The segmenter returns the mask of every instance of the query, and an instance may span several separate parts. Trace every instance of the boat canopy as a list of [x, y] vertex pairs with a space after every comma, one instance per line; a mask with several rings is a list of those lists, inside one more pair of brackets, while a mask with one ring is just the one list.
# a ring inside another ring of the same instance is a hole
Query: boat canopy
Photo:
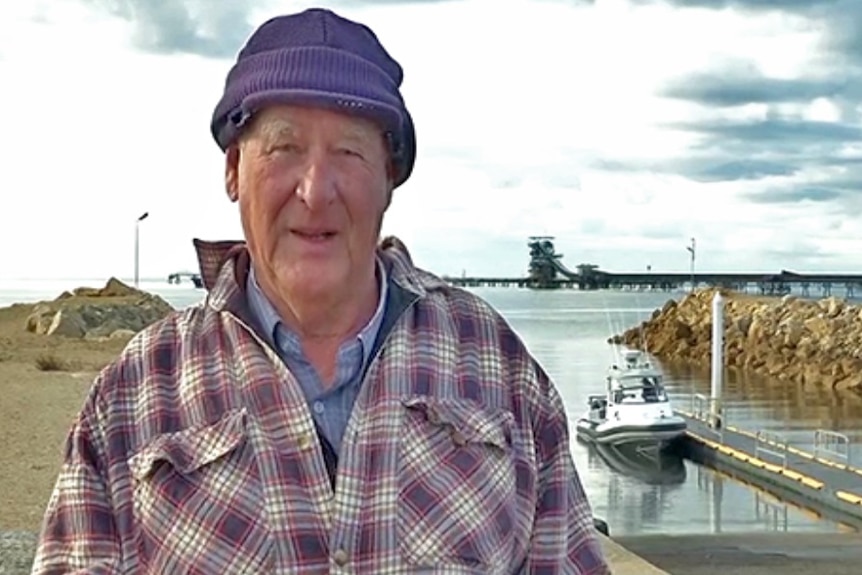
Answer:
[[660, 376], [651, 374], [647, 375], [631, 375], [613, 380], [614, 403], [618, 404], [625, 403], [647, 403], [664, 402], [668, 401], [667, 395], [662, 385]]

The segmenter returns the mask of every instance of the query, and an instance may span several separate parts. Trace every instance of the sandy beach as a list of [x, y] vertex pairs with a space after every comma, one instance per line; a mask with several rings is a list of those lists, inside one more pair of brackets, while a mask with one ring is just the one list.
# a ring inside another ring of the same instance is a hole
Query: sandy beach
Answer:
[[34, 306], [26, 303], [0, 309], [0, 435], [2, 442], [0, 449], [0, 484], [2, 488], [0, 511], [0, 530], [37, 530], [59, 469], [64, 442], [75, 415], [80, 408], [98, 370], [114, 358], [124, 347], [126, 340], [91, 341], [33, 334], [25, 330], [26, 321]]

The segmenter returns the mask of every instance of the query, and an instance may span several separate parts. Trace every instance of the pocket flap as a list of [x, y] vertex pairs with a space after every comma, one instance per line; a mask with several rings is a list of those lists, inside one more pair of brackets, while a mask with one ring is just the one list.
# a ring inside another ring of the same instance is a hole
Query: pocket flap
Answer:
[[448, 426], [458, 431], [466, 443], [484, 443], [507, 450], [511, 445], [511, 432], [514, 422], [514, 417], [511, 412], [500, 408], [488, 409], [470, 400], [427, 396], [413, 396], [402, 399], [402, 404], [409, 410], [422, 414], [429, 423], [443, 427]]
[[246, 435], [246, 409], [229, 411], [218, 421], [210, 425], [192, 427], [176, 432], [159, 435], [154, 438], [129, 459], [130, 470], [137, 481], [143, 480], [153, 472], [159, 462], [166, 462], [181, 474], [188, 474], [219, 459], [233, 450], [242, 443]]

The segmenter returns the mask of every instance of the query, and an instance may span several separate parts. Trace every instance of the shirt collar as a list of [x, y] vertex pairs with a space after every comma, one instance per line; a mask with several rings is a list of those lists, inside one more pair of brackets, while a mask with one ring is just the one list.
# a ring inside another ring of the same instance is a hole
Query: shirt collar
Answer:
[[[295, 333], [284, 324], [275, 308], [261, 289], [257, 281], [253, 266], [249, 266], [250, 270], [246, 282], [246, 290], [249, 307], [251, 312], [269, 343], [276, 347], [276, 333], [280, 327], [290, 335], [289, 339], [298, 343], [298, 339]], [[376, 264], [378, 284], [378, 302], [374, 315], [357, 335], [362, 347], [363, 355], [363, 365], [367, 365], [382, 319], [389, 290], [387, 269], [378, 256], [375, 260]]]

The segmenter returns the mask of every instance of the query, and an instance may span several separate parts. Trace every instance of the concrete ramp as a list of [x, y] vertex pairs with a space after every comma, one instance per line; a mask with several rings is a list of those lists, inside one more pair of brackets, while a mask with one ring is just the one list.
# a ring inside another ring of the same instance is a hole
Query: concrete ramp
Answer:
[[600, 535], [605, 555], [611, 567], [613, 575], [669, 575], [667, 572], [660, 569], [608, 537]]
[[858, 575], [862, 569], [862, 533], [778, 533], [777, 532], [703, 535], [659, 535], [620, 537], [618, 543], [673, 575], [707, 575], [722, 574], [745, 575], [809, 575], [813, 574], [836, 575]]

